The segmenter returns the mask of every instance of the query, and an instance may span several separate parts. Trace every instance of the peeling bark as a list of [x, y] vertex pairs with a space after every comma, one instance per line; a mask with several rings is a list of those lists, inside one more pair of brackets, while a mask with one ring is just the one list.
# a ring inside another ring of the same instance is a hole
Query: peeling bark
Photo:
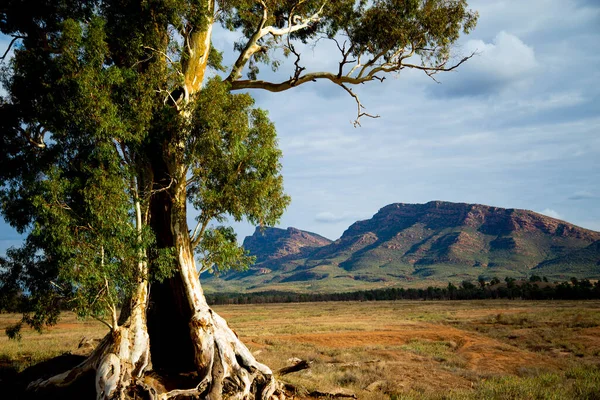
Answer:
[[150, 364], [150, 354], [149, 337], [146, 326], [145, 306], [147, 302], [147, 282], [141, 282], [132, 302], [131, 313], [123, 325], [116, 326], [109, 332], [86, 360], [71, 370], [44, 380], [38, 380], [30, 383], [27, 389], [31, 391], [39, 391], [49, 387], [67, 387], [89, 372], [95, 371], [96, 396], [98, 400], [119, 399], [127, 399], [127, 390], [143, 376]]
[[200, 282], [194, 258], [185, 215], [185, 185], [176, 185], [171, 194], [173, 200], [171, 212], [171, 235], [178, 257], [179, 278], [191, 314], [188, 321], [189, 336], [193, 345], [194, 366], [201, 380], [194, 392], [208, 399], [220, 399], [224, 397], [239, 399], [257, 398], [270, 399], [273, 394], [281, 391], [270, 369], [257, 361], [224, 320], [208, 306]]

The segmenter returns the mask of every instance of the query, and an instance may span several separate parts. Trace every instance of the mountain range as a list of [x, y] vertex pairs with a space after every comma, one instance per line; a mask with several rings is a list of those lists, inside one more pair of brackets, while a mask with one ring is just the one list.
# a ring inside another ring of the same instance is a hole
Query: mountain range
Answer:
[[253, 235], [245, 238], [243, 245], [256, 259], [256, 264], [245, 272], [230, 272], [221, 276], [202, 277], [206, 291], [235, 292], [273, 290], [330, 292], [404, 286], [433, 286], [469, 280], [511, 277], [544, 276], [552, 280], [564, 280], [574, 276], [580, 278], [600, 278], [600, 233], [583, 228], [527, 210], [498, 208], [484, 205], [433, 201], [425, 204], [396, 203], [385, 206], [370, 219], [356, 222], [349, 227], [338, 240], [332, 241], [317, 234], [293, 228], [257, 228]]

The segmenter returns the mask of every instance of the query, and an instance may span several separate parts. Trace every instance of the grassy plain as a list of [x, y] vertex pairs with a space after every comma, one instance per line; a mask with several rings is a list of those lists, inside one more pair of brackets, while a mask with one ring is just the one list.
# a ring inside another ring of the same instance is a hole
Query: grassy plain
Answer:
[[[576, 302], [572, 301], [532, 302], [505, 301], [388, 302], [347, 302], [218, 306], [214, 309], [221, 314], [260, 360], [276, 370], [288, 365], [292, 357], [311, 361], [310, 369], [283, 376], [282, 379], [308, 391], [355, 394], [362, 399], [600, 399], [600, 301]], [[5, 337], [0, 338], [0, 364], [5, 371], [22, 369], [39, 361], [74, 350], [83, 337], [99, 338], [107, 331], [101, 324], [90, 321], [79, 321], [71, 314], [65, 314], [60, 323], [43, 335], [26, 330], [20, 343], [10, 341]], [[0, 315], [0, 330], [16, 319], [16, 315]]]

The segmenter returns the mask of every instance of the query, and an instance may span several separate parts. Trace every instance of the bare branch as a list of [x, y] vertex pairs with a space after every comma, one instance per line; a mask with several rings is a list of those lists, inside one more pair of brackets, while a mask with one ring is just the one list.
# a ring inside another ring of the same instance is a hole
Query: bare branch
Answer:
[[[340, 86], [353, 97], [357, 105], [357, 118], [352, 122], [355, 127], [360, 126], [360, 117], [379, 118], [379, 116], [367, 113], [359, 98], [348, 85], [355, 85], [375, 80], [382, 82], [386, 77], [379, 77], [379, 73], [397, 72], [405, 68], [423, 70], [426, 74], [437, 82], [433, 75], [443, 71], [452, 71], [474, 56], [475, 52], [463, 58], [457, 63], [449, 67], [445, 65], [449, 60], [443, 60], [437, 65], [422, 65], [407, 63], [406, 65], [403, 61], [412, 57], [418, 47], [413, 43], [409, 52], [405, 52], [405, 48], [398, 49], [392, 55], [386, 55], [390, 50], [383, 50], [374, 55], [367, 63], [361, 64], [359, 56], [356, 60], [347, 60], [353, 48], [346, 49], [346, 43], [340, 45], [338, 41], [334, 40], [342, 55], [337, 74], [326, 72], [314, 72], [301, 75], [305, 68], [299, 66], [300, 55], [289, 41], [287, 46], [296, 57], [294, 75], [287, 80], [278, 83], [259, 80], [236, 80], [231, 83], [231, 90], [252, 89], [261, 89], [273, 92], [281, 92], [308, 82], [315, 82], [320, 79], [328, 80]], [[347, 74], [343, 75], [344, 65], [357, 62]], [[358, 70], [358, 74], [353, 74]]]
[[359, 73], [358, 74], [358, 78], [365, 76], [369, 68], [374, 66], [377, 61], [386, 54], [388, 50], [386, 49], [373, 56], [373, 58], [368, 61], [361, 68]]
[[226, 81], [235, 82], [241, 77], [243, 69], [250, 57], [262, 48], [257, 42], [269, 33], [276, 37], [287, 35], [308, 28], [311, 24], [321, 21], [320, 15], [327, 2], [324, 2], [318, 11], [309, 17], [305, 18], [293, 14], [295, 7], [304, 1], [299, 2], [293, 7], [288, 20], [288, 26], [283, 28], [279, 28], [272, 26], [265, 26], [269, 15], [269, 10], [264, 1], [260, 1], [263, 11], [263, 15], [256, 29], [236, 61]]
[[143, 45], [142, 48], [155, 52], [161, 55], [167, 59], [171, 65], [175, 66], [175, 70], [177, 74], [183, 77], [184, 75], [180, 68], [179, 69], [178, 63], [173, 60], [172, 59], [166, 52], [153, 48], [152, 47]]
[[365, 108], [360, 101], [358, 96], [349, 88], [346, 85], [342, 84], [340, 86], [345, 90], [355, 99], [357, 106], [357, 118], [353, 123], [354, 127], [361, 126], [359, 121], [361, 117], [377, 118], [381, 117], [378, 115], [374, 115], [361, 111]]
[[288, 41], [288, 47], [291, 52], [296, 56], [296, 60], [294, 63], [295, 68], [294, 75], [291, 79], [291, 83], [294, 87], [296, 80], [297, 82], [301, 74], [306, 68], [299, 65], [300, 59], [300, 53], [296, 52], [296, 51], [293, 45]]
[[[348, 60], [348, 58], [352, 51], [354, 47], [353, 43], [346, 51], [346, 41], [340, 46], [339, 42], [334, 38], [332, 39], [336, 44], [337, 48], [339, 49], [342, 54], [342, 59], [339, 64], [338, 75], [340, 78], [343, 74], [343, 69], [346, 64], [350, 64], [358, 61], [356, 60]], [[350, 76], [351, 74], [347, 75]]]
[[20, 35], [12, 35], [13, 39], [10, 42], [6, 50], [0, 59], [0, 61], [3, 61], [5, 59], [16, 40], [20, 39], [24, 39], [28, 37]]
[[31, 145], [37, 148], [42, 149], [46, 148], [46, 143], [45, 145], [44, 138], [47, 130], [40, 125], [33, 127], [31, 125], [25, 129], [20, 127], [18, 128], [20, 132], [27, 140]]
[[468, 56], [463, 57], [459, 62], [450, 67], [446, 67], [447, 60], [441, 63], [437, 66], [428, 66], [412, 64], [400, 64], [404, 67], [416, 69], [425, 71], [430, 76], [436, 73], [441, 72], [448, 72], [453, 70], [457, 68], [462, 64], [477, 54], [477, 52], [473, 52]]
[[[204, 218], [199, 220], [199, 221], [193, 233], [190, 238], [191, 240], [192, 249], [195, 249], [200, 243], [210, 220], [213, 219], [210, 217], [206, 217]], [[200, 228], [198, 232], [198, 230], [199, 226]]]
[[337, 84], [347, 83], [354, 84], [362, 83], [373, 79], [372, 77], [354, 78], [345, 76], [339, 77], [335, 74], [327, 72], [317, 72], [305, 74], [297, 78], [291, 78], [285, 81], [277, 83], [259, 80], [240, 80], [231, 82], [231, 90], [252, 89], [262, 89], [274, 92], [279, 92], [287, 90], [295, 86], [298, 86], [307, 82], [315, 82], [319, 79], [325, 79]]
[[169, 190], [172, 186], [174, 182], [175, 184], [177, 180], [171, 177], [169, 185], [162, 188], [158, 189], [151, 190], [152, 195], [153, 194]]
[[110, 331], [113, 331], [114, 329], [112, 325], [107, 322], [103, 319], [92, 315], [92, 318], [103, 324], [108, 327]]
[[146, 63], [147, 62], [151, 60], [151, 59], [155, 56], [151, 55], [150, 56], [142, 60], [139, 60], [134, 63], [131, 68], [133, 68], [140, 64]]

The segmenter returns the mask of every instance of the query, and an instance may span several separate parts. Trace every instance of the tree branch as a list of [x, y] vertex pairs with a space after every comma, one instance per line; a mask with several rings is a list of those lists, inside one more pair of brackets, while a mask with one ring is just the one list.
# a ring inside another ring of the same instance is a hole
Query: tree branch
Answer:
[[[309, 27], [313, 23], [321, 21], [320, 14], [327, 2], [324, 2], [318, 11], [310, 17], [302, 19], [300, 16], [291, 16], [288, 20], [288, 27], [283, 28], [279, 28], [272, 26], [265, 26], [267, 19], [268, 21], [269, 11], [264, 1], [260, 1], [263, 11], [263, 15], [256, 29], [236, 61], [229, 75], [225, 80], [229, 82], [236, 82], [242, 75], [242, 70], [252, 55], [262, 48], [258, 43], [260, 39], [269, 34], [277, 37], [290, 34]], [[292, 21], [299, 21], [291, 25]]]
[[[404, 68], [411, 68], [425, 71], [431, 73], [446, 72], [454, 70], [476, 54], [475, 52], [463, 58], [456, 64], [450, 67], [445, 67], [446, 61], [436, 66], [432, 66], [413, 64], [405, 64], [401, 61], [407, 58], [412, 54], [412, 50], [408, 55], [399, 58], [398, 62], [388, 62], [383, 64], [373, 65], [384, 53], [380, 53], [363, 65], [360, 73], [355, 77], [350, 76], [349, 74], [341, 76], [328, 72], [315, 72], [309, 73], [280, 82], [272, 82], [260, 80], [237, 80], [231, 82], [231, 90], [256, 89], [261, 89], [273, 92], [281, 92], [308, 82], [315, 82], [320, 79], [328, 80], [338, 85], [347, 84], [355, 85], [374, 80], [383, 81], [376, 74], [380, 72], [391, 72], [398, 71]], [[373, 67], [367, 72], [368, 66]], [[355, 70], [357, 66], [354, 66], [351, 72]], [[402, 52], [396, 52], [397, 56]]]
[[42, 149], [46, 148], [46, 143], [45, 145], [44, 138], [47, 130], [40, 125], [33, 127], [30, 124], [25, 130], [21, 127], [18, 128], [21, 133], [27, 140], [31, 145], [37, 148]]
[[416, 69], [425, 71], [430, 76], [436, 73], [441, 72], [448, 72], [453, 70], [457, 68], [462, 64], [477, 54], [477, 52], [473, 52], [468, 56], [463, 57], [459, 62], [450, 67], [446, 67], [447, 60], [443, 62], [436, 66], [427, 66], [412, 64], [401, 64], [403, 67]]
[[0, 61], [3, 61], [5, 59], [13, 45], [15, 41], [19, 39], [23, 39], [27, 38], [27, 36], [17, 35], [12, 35], [13, 39], [10, 42], [6, 50], [0, 59]]
[[354, 127], [361, 126], [359, 121], [361, 117], [365, 116], [366, 117], [373, 118], [375, 119], [381, 117], [378, 115], [374, 115], [361, 111], [365, 108], [360, 101], [357, 95], [349, 88], [343, 84], [339, 85], [345, 90], [355, 99], [357, 106], [357, 118], [353, 123]]
[[[342, 54], [342, 59], [339, 64], [338, 75], [340, 78], [343, 74], [343, 70], [345, 65], [357, 62], [357, 60], [348, 60], [348, 57], [351, 53], [354, 47], [354, 43], [353, 45], [352, 43], [346, 52], [346, 41], [340, 46], [339, 42], [334, 38], [332, 39], [336, 44], [336, 45]], [[351, 76], [351, 73], [349, 73], [348, 76]], [[351, 69], [352, 73], [353, 69]]]
[[300, 21], [299, 22], [286, 28], [278, 28], [271, 26], [264, 28], [264, 32], [263, 36], [267, 34], [271, 34], [274, 36], [278, 36], [289, 35], [289, 34], [309, 27], [311, 23], [319, 22], [321, 19], [320, 14], [322, 13], [323, 9], [327, 2], [324, 2], [316, 13], [309, 17], [304, 19], [298, 16], [294, 16], [290, 18]]
[[[192, 249], [195, 249], [199, 244], [202, 239], [204, 233], [209, 222], [212, 218], [204, 218], [204, 220], [203, 220], [199, 220], [193, 233], [190, 238], [191, 240]], [[199, 233], [198, 230], [199, 226], [200, 228]], [[201, 222], [202, 221], [202, 225]]]
[[317, 72], [313, 73], [308, 73], [297, 78], [291, 78], [285, 81], [277, 83], [259, 80], [239, 80], [231, 82], [231, 90], [252, 89], [262, 89], [274, 92], [279, 92], [287, 90], [295, 86], [298, 86], [307, 82], [314, 82], [320, 79], [325, 79], [337, 84], [347, 83], [354, 84], [361, 83], [375, 79], [371, 77], [355, 78], [345, 76], [339, 77], [335, 74], [327, 72]]
[[240, 78], [244, 67], [252, 55], [258, 51], [261, 47], [257, 43], [266, 33], [262, 32], [268, 18], [268, 9], [265, 3], [261, 0], [260, 3], [263, 10], [263, 14], [257, 28], [248, 41], [244, 49], [240, 54], [233, 66], [232, 70], [226, 80], [227, 81], [233, 81]]

